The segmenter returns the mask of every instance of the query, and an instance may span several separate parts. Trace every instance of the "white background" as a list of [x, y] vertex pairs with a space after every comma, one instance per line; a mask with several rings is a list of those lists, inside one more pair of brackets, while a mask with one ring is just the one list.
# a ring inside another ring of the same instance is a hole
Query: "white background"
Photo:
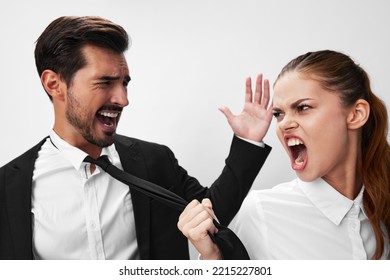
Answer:
[[[249, 76], [254, 78], [260, 71], [273, 82], [282, 67], [293, 58], [308, 51], [323, 49], [334, 49], [348, 54], [364, 67], [371, 77], [373, 90], [389, 104], [390, 42], [390, 2], [386, 0], [328, 0], [324, 1], [302, 0], [289, 1], [275, 0], [196, 0], [192, 1], [178, 0], [69, 0], [65, 1], [45, 0], [15, 0], [2, 2], [0, 10], [1, 45], [0, 60], [1, 127], [0, 142], [0, 167], [32, 146], [48, 134], [53, 122], [53, 108], [42, 88], [35, 67], [33, 53], [36, 39], [51, 21], [62, 15], [99, 15], [122, 25], [132, 38], [132, 46], [126, 54], [132, 78], [129, 88], [130, 104], [124, 112], [119, 127], [119, 133], [167, 145], [173, 150], [181, 165], [205, 185], [210, 185], [223, 168], [233, 134], [224, 117], [217, 108], [225, 104], [235, 113], [239, 113], [243, 105], [245, 78]], [[274, 122], [265, 140], [274, 149], [254, 185], [254, 189], [267, 188], [294, 177], [294, 173], [290, 170], [289, 161], [275, 135]]]
[[[164, 261], [77, 261], [60, 261], [2, 261], [4, 265], [0, 271], [0, 275], [5, 275], [7, 280], [18, 280], [22, 279], [37, 280], [67, 280], [71, 279], [118, 280], [173, 280], [178, 279], [193, 280], [218, 280], [222, 279], [259, 280], [276, 280], [297, 279], [301, 280], [358, 279], [387, 279], [390, 271], [389, 266], [389, 261], [338, 260], [334, 261], [328, 260], [303, 260], [292, 261], [280, 260], [242, 261], [238, 260], [212, 261], [186, 261], [180, 260]], [[120, 270], [127, 269], [133, 271], [125, 275], [120, 276]], [[160, 267], [162, 272], [158, 276], [155, 271], [160, 271]], [[264, 271], [263, 275], [255, 272], [256, 271]], [[164, 272], [172, 272], [170, 276]], [[136, 275], [134, 271], [140, 271]], [[268, 275], [268, 271], [273, 275]]]

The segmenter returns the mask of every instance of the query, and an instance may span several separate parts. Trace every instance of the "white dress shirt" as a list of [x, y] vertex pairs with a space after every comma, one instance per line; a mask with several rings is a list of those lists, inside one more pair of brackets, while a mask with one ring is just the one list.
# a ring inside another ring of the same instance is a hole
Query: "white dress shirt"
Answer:
[[[114, 179], [110, 175], [96, 167], [94, 174], [90, 173], [90, 163], [83, 162], [87, 154], [79, 149], [72, 146], [60, 138], [55, 132], [51, 131], [50, 136], [40, 150], [36, 162], [33, 176], [32, 197], [33, 245], [33, 251], [35, 259], [139, 259], [136, 237], [133, 207], [128, 186]], [[119, 156], [114, 145], [102, 149], [102, 155], [107, 155], [114, 165], [123, 170]]]
[[[251, 191], [245, 199], [232, 227], [244, 244], [247, 249], [251, 259], [298, 259], [302, 260], [317, 259], [369, 259], [374, 255], [376, 243], [373, 229], [364, 212], [362, 200], [364, 187], [355, 200], [350, 200], [338, 192], [321, 178], [313, 182], [306, 182], [296, 179], [290, 182], [279, 185], [271, 189]], [[389, 255], [389, 243], [385, 240], [385, 251], [382, 258], [386, 259]]]

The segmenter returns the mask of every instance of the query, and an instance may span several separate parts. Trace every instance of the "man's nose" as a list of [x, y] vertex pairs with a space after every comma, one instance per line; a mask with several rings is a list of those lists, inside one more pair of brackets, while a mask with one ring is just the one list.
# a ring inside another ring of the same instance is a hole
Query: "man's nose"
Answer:
[[121, 107], [124, 107], [128, 105], [129, 103], [127, 95], [127, 89], [125, 86], [121, 85], [120, 86], [118, 85], [114, 90], [111, 100], [112, 103]]

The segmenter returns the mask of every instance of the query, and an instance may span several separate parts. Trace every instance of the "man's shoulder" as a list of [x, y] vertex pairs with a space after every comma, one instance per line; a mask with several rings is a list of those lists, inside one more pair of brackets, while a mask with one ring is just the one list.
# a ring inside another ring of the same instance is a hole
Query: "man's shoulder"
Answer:
[[126, 147], [151, 148], [165, 148], [168, 147], [164, 145], [159, 143], [153, 142], [148, 141], [123, 135], [117, 134], [115, 137], [115, 143]]
[[23, 165], [30, 164], [34, 164], [36, 158], [41, 147], [46, 140], [47, 137], [46, 137], [37, 144], [22, 154], [13, 159], [12, 160], [1, 167], [0, 166], [0, 170], [2, 170], [7, 166], [18, 168], [22, 167]]
[[148, 162], [165, 162], [165, 160], [175, 158], [174, 154], [171, 149], [166, 146], [162, 144], [147, 141], [136, 138], [120, 135], [116, 135], [115, 142], [115, 146], [117, 151], [122, 158], [126, 157], [139, 158], [141, 157]]

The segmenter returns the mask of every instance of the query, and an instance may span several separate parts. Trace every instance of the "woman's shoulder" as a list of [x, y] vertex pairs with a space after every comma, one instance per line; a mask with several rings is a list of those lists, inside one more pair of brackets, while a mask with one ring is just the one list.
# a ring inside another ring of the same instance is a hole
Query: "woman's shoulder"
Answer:
[[284, 194], [288, 194], [299, 193], [300, 189], [298, 183], [298, 179], [293, 179], [293, 180], [286, 182], [281, 183], [270, 188], [253, 190], [248, 194], [248, 196], [257, 197], [280, 196], [278, 195]]
[[269, 189], [253, 190], [249, 193], [244, 201], [245, 207], [268, 207], [272, 205], [275, 206], [280, 205], [293, 204], [297, 202], [306, 203], [307, 199], [305, 195], [299, 186], [297, 178], [290, 181], [279, 184]]

